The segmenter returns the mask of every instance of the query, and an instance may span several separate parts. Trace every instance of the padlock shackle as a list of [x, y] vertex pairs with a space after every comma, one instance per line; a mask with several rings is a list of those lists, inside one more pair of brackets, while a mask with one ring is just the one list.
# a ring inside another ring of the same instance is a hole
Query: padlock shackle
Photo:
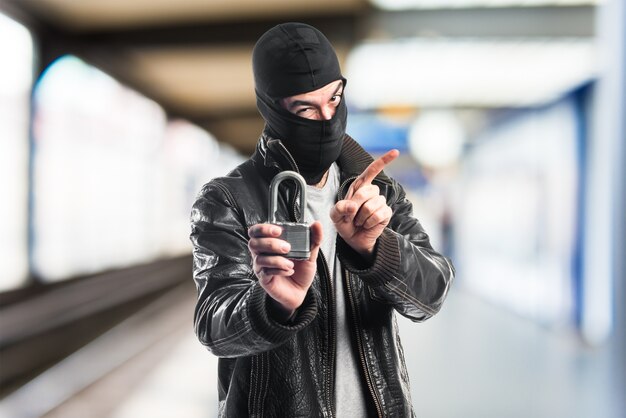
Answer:
[[302, 217], [304, 217], [306, 206], [306, 183], [303, 177], [298, 172], [287, 170], [281, 172], [274, 177], [270, 185], [269, 222], [272, 223], [277, 223], [276, 212], [278, 205], [278, 187], [283, 180], [290, 179], [294, 180], [300, 187], [301, 196], [300, 199], [300, 212]]

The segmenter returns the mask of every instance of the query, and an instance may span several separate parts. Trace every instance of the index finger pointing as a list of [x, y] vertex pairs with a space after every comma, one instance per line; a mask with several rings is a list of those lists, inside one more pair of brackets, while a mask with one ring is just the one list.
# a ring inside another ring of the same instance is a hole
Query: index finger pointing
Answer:
[[350, 196], [364, 184], [371, 183], [374, 179], [385, 167], [388, 164], [397, 158], [400, 154], [397, 149], [392, 149], [372, 162], [354, 181], [351, 186], [346, 199], [352, 198]]

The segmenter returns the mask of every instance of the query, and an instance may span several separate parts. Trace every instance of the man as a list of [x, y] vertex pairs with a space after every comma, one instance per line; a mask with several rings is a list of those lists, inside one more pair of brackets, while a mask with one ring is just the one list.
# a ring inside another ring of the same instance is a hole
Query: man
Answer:
[[[287, 23], [272, 28], [258, 40], [253, 52], [253, 67], [258, 108], [266, 124], [253, 156], [225, 177], [215, 179], [204, 186], [193, 207], [191, 239], [194, 245], [194, 277], [199, 292], [195, 315], [195, 329], [199, 340], [219, 358], [219, 416], [315, 417], [320, 416], [413, 416], [408, 378], [394, 315], [394, 310], [416, 322], [426, 320], [438, 311], [452, 282], [453, 268], [445, 258], [433, 250], [419, 222], [412, 217], [412, 207], [400, 185], [382, 172], [383, 167], [399, 155], [394, 149], [375, 161], [345, 132], [347, 112], [343, 94], [346, 85], [334, 50], [321, 32], [305, 24]], [[269, 183], [282, 170], [296, 170], [308, 181], [306, 213], [299, 213], [299, 192], [292, 182], [284, 181], [279, 190], [278, 217], [311, 222], [311, 257], [307, 260], [291, 260], [284, 257], [290, 245], [279, 238], [281, 228], [268, 223]]]

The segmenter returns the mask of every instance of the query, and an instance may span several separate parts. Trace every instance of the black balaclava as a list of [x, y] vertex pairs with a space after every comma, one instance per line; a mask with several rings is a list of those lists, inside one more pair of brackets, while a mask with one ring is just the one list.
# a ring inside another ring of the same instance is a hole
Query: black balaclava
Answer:
[[311, 26], [301, 23], [285, 23], [274, 27], [261, 36], [254, 48], [252, 56], [257, 106], [266, 123], [265, 130], [271, 136], [281, 141], [294, 159], [300, 172], [309, 184], [317, 184], [340, 153], [346, 128], [347, 111], [343, 96], [331, 120], [310, 120], [291, 113], [282, 107], [280, 99], [316, 90], [336, 80], [342, 80], [345, 87], [346, 80], [342, 76], [336, 54], [327, 38], [318, 30]]

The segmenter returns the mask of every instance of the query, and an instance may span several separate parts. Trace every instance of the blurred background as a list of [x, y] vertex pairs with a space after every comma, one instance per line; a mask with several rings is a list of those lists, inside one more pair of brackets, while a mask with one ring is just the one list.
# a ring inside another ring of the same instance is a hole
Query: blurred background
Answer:
[[400, 320], [416, 413], [425, 417], [626, 417], [625, 225], [626, 5], [620, 0], [323, 0], [313, 2], [186, 0], [83, 1], [55, 0], [0, 0], [0, 417], [213, 417], [217, 414], [216, 359], [196, 341], [191, 325], [196, 292], [191, 278], [190, 207], [201, 185], [225, 173], [252, 154], [263, 123], [255, 108], [250, 53], [257, 38], [276, 23], [299, 20], [320, 28], [336, 47], [347, 80], [348, 132], [374, 156], [395, 147], [403, 153], [387, 170], [404, 185], [435, 247], [453, 259], [458, 277], [440, 314], [422, 325]]

